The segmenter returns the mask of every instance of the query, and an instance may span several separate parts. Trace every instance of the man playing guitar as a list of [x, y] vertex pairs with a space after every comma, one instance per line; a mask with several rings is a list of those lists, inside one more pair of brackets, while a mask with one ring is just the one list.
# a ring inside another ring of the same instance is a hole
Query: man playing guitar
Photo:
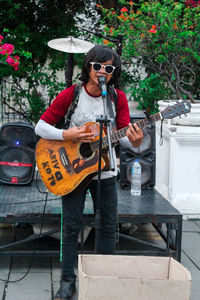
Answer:
[[[107, 86], [116, 85], [120, 75], [121, 69], [119, 56], [112, 49], [105, 46], [96, 45], [88, 52], [83, 61], [81, 78], [82, 84], [80, 88], [78, 103], [71, 117], [70, 124], [68, 129], [60, 129], [53, 127], [67, 112], [73, 100], [74, 95], [75, 85], [71, 86], [60, 93], [41, 117], [35, 128], [35, 133], [45, 139], [52, 140], [71, 141], [83, 143], [91, 143], [96, 137], [97, 132], [92, 125], [90, 131], [84, 123], [95, 122], [97, 116], [104, 114], [102, 97], [98, 77], [104, 75]], [[97, 197], [97, 178], [94, 177], [85, 188], [62, 196], [63, 223], [62, 242], [63, 240], [62, 253], [62, 270], [60, 287], [54, 299], [70, 300], [75, 292], [75, 284], [76, 276], [74, 272], [74, 266], [77, 258], [78, 234], [81, 228], [84, 205], [87, 190], [89, 189], [92, 196], [94, 207], [94, 211]], [[116, 183], [117, 167], [114, 171], [102, 171], [101, 176], [101, 201], [100, 205], [101, 211], [101, 223], [100, 236], [97, 247], [98, 254], [114, 254], [115, 250], [117, 223], [117, 190]], [[129, 110], [126, 95], [122, 91], [115, 89], [118, 98], [115, 110], [114, 100], [112, 103], [114, 108], [116, 124], [117, 129], [127, 127], [126, 136], [119, 141], [129, 146], [139, 147], [142, 142], [143, 132], [135, 123], [133, 128], [130, 122]], [[69, 165], [73, 172], [77, 174], [81, 170], [87, 165], [87, 160], [80, 159]], [[116, 157], [114, 152], [113, 154], [116, 167]], [[54, 164], [57, 164], [54, 158]], [[54, 157], [52, 153], [51, 157]]]

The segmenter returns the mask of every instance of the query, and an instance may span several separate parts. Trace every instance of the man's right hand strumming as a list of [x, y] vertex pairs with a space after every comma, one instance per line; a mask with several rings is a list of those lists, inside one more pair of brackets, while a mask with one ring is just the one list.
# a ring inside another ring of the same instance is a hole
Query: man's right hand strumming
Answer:
[[93, 140], [94, 136], [94, 134], [90, 132], [86, 132], [86, 126], [78, 127], [79, 126], [75, 126], [71, 128], [63, 131], [63, 139], [66, 140], [74, 140], [84, 142], [91, 142]]

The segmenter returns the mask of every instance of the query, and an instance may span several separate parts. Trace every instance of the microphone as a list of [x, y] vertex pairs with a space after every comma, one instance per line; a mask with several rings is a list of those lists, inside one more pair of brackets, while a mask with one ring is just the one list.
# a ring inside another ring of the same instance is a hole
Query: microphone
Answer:
[[107, 94], [106, 80], [104, 76], [99, 76], [98, 79], [99, 84], [102, 94], [102, 96], [106, 96]]

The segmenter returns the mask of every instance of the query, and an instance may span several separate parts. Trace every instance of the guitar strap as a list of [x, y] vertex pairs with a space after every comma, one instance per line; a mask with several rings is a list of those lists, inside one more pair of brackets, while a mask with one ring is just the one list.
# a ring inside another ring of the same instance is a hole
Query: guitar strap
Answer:
[[113, 87], [109, 87], [108, 90], [107, 105], [109, 112], [110, 118], [112, 119], [111, 123], [112, 131], [116, 131], [117, 129], [116, 124], [116, 120], [115, 122], [116, 117], [114, 116], [113, 105], [112, 107], [112, 102], [111, 98], [113, 98], [115, 106], [115, 111], [117, 107], [117, 101], [118, 99], [117, 94], [114, 88]]
[[80, 86], [78, 85], [76, 85], [74, 91], [74, 97], [72, 102], [65, 117], [64, 129], [68, 129], [70, 124], [72, 114], [73, 114], [77, 106], [79, 100]]

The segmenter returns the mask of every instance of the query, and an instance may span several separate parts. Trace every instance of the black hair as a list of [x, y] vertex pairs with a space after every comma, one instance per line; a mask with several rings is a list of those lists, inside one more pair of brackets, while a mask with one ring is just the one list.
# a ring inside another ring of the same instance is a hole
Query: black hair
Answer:
[[91, 70], [91, 66], [90, 62], [98, 62], [100, 63], [105, 62], [109, 60], [112, 60], [112, 65], [116, 67], [112, 75], [112, 79], [108, 82], [108, 86], [114, 84], [115, 88], [119, 86], [119, 82], [121, 71], [121, 64], [119, 56], [116, 52], [109, 47], [100, 45], [96, 45], [88, 52], [83, 61], [82, 66], [82, 73], [80, 77], [80, 79], [84, 84], [88, 83], [90, 70]]

